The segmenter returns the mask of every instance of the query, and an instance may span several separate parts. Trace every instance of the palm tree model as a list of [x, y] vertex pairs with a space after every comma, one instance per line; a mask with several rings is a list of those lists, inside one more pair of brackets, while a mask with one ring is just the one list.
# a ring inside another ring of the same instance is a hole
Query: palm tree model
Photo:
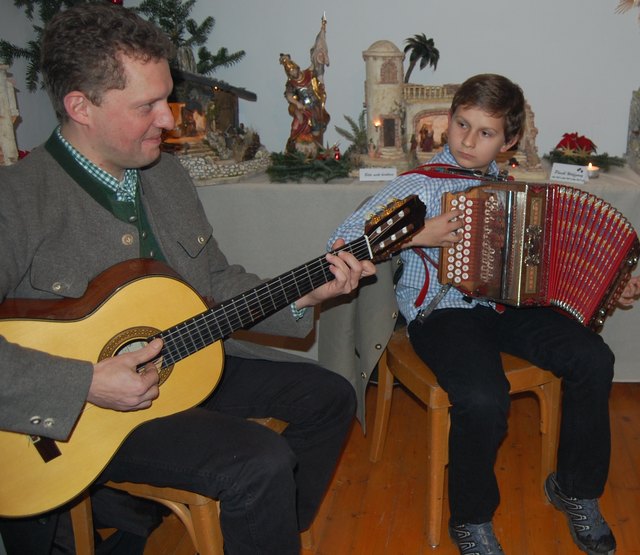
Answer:
[[345, 120], [349, 123], [350, 130], [335, 125], [335, 129], [337, 133], [352, 143], [345, 153], [345, 156], [352, 152], [359, 154], [367, 154], [367, 131], [365, 119], [366, 117], [366, 112], [364, 109], [359, 116], [357, 122], [352, 118], [346, 115], [344, 115]]
[[432, 66], [435, 72], [440, 55], [439, 50], [435, 47], [433, 38], [428, 39], [424, 33], [422, 34], [417, 34], [405, 40], [406, 44], [404, 51], [405, 54], [410, 51], [409, 62], [409, 66], [405, 75], [404, 82], [408, 84], [410, 76], [418, 61], [420, 62], [419, 69], [423, 69], [428, 66]]

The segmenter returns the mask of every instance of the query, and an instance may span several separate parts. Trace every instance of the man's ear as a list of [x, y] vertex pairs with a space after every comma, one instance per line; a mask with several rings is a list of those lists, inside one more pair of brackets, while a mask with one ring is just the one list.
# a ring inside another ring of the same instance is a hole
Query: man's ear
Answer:
[[511, 149], [520, 139], [520, 135], [517, 135], [509, 141], [507, 142], [501, 147], [500, 152], [504, 153]]
[[89, 119], [90, 105], [91, 103], [84, 93], [77, 91], [70, 91], [64, 98], [64, 104], [68, 117], [72, 120], [82, 125], [86, 125]]

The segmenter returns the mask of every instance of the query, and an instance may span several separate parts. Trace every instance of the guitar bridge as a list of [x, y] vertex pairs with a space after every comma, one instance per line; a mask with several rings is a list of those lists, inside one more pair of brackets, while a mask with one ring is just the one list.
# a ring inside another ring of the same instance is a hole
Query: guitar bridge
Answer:
[[30, 438], [32, 443], [35, 447], [45, 463], [48, 462], [61, 455], [61, 452], [54, 440], [37, 436], [32, 435]]

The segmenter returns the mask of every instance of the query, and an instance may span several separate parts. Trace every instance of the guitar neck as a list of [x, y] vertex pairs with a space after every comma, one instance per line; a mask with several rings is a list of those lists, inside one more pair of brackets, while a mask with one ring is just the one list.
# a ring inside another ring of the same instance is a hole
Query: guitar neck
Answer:
[[[172, 365], [240, 329], [245, 328], [277, 312], [318, 287], [334, 279], [324, 255], [266, 282], [253, 289], [229, 299], [196, 316], [178, 324], [154, 336], [162, 338], [164, 343], [161, 353], [163, 368]], [[348, 251], [359, 260], [373, 259], [367, 236], [362, 236], [334, 252]]]

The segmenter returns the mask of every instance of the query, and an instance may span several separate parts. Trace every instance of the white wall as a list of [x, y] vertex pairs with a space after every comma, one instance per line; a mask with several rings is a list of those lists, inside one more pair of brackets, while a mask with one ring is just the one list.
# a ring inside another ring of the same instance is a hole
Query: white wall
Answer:
[[[199, 0], [191, 13], [198, 23], [209, 14], [217, 20], [208, 45], [213, 52], [223, 45], [231, 51], [244, 49], [248, 55], [235, 67], [219, 70], [214, 76], [258, 94], [257, 103], [241, 101], [241, 121], [257, 130], [269, 151], [283, 151], [290, 125], [284, 94], [284, 71], [278, 63], [279, 53], [288, 52], [301, 67], [309, 64], [309, 50], [318, 31], [322, 14], [326, 12], [330, 67], [326, 68], [327, 108], [332, 118], [325, 141], [345, 141], [335, 132], [334, 125], [346, 127], [345, 114], [357, 119], [364, 99], [364, 65], [361, 53], [378, 39], [391, 40], [402, 50], [405, 38], [421, 32], [433, 38], [441, 56], [437, 69], [414, 70], [411, 81], [423, 84], [458, 83], [478, 72], [499, 72], [521, 84], [536, 116], [538, 150], [543, 155], [556, 145], [563, 133], [576, 131], [594, 140], [600, 153], [623, 155], [626, 149], [629, 106], [632, 91], [640, 87], [640, 25], [637, 19], [639, 9], [621, 15], [614, 12], [619, 0], [539, 0], [535, 2], [497, 0], [445, 2], [436, 0], [396, 0], [388, 3], [377, 0], [325, 0], [321, 3], [287, 0], [238, 0], [222, 2]], [[41, 108], [47, 97], [21, 92], [19, 100], [25, 122], [17, 129], [20, 148], [30, 148], [47, 137], [53, 117], [45, 117]], [[13, 7], [13, 0], [1, 0], [0, 36], [20, 45], [31, 31], [22, 12]], [[24, 89], [20, 67], [16, 68], [19, 88]], [[137, 4], [137, 0], [124, 0], [127, 7]]]

